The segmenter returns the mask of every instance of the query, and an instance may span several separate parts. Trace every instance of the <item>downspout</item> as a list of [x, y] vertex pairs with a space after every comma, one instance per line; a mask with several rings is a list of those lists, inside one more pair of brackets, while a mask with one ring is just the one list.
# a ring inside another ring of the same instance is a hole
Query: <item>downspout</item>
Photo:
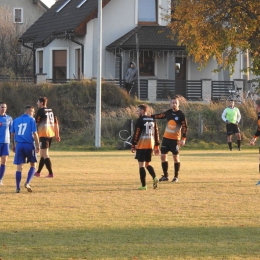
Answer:
[[22, 46], [23, 46], [31, 50], [32, 50], [33, 54], [33, 71], [34, 83], [36, 83], [36, 59], [35, 52], [35, 48], [27, 46], [27, 44], [26, 46], [22, 40]]
[[84, 45], [81, 43], [75, 40], [71, 39], [70, 38], [71, 41], [81, 46], [82, 55], [81, 55], [82, 69], [82, 73], [84, 76]]

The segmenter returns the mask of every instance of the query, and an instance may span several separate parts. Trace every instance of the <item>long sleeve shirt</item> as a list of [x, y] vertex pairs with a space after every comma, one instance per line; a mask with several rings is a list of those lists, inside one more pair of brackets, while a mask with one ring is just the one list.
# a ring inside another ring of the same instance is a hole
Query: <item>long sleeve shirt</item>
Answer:
[[241, 115], [239, 109], [236, 107], [232, 108], [228, 107], [223, 111], [222, 116], [222, 120], [225, 122], [229, 122], [234, 124], [239, 123], [241, 119]]

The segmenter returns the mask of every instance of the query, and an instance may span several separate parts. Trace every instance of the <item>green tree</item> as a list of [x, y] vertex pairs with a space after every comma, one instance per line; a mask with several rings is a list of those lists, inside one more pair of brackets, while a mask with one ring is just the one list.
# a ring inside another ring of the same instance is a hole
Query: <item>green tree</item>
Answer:
[[186, 47], [189, 54], [194, 57], [194, 61], [199, 63], [202, 68], [206, 66], [210, 58], [215, 58], [219, 66], [216, 70], [218, 71], [224, 68], [229, 69], [231, 73], [234, 71], [234, 65], [236, 61], [237, 54], [242, 51], [243, 52], [249, 51], [252, 62], [249, 69], [254, 75], [260, 75], [260, 31], [259, 27], [260, 23], [260, 0], [172, 0], [171, 21], [168, 26], [171, 28], [173, 38], [177, 39], [179, 45]]

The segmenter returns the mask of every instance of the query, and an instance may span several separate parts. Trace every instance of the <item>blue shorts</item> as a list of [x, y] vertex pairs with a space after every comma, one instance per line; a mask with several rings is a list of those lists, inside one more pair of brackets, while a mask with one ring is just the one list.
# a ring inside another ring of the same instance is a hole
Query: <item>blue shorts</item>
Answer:
[[9, 154], [9, 143], [0, 143], [0, 156], [8, 156]]
[[34, 144], [26, 143], [16, 143], [15, 154], [14, 160], [14, 164], [18, 165], [22, 164], [26, 162], [33, 162], [31, 163], [37, 162], [37, 158], [36, 151]]

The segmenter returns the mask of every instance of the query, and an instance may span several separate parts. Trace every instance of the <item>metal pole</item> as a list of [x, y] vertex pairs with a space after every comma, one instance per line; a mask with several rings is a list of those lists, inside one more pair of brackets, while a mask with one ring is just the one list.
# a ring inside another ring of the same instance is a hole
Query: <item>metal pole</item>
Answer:
[[96, 96], [96, 115], [95, 134], [95, 147], [100, 149], [101, 145], [101, 86], [102, 62], [102, 0], [99, 0], [98, 3], [98, 38], [97, 45], [98, 43], [97, 50], [97, 77]]
[[140, 84], [139, 69], [139, 47], [138, 36], [136, 32], [136, 44], [137, 58], [137, 64], [138, 76], [138, 80], [137, 78], [138, 82], [138, 98], [140, 101]]

